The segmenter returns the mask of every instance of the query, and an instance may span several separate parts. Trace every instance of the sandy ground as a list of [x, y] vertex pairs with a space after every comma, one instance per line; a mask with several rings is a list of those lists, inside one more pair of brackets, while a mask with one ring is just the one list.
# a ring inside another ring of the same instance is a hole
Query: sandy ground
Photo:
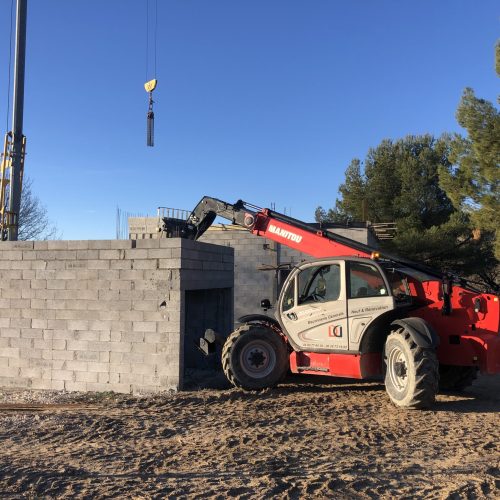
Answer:
[[500, 498], [500, 377], [482, 378], [463, 394], [440, 396], [433, 411], [403, 411], [391, 406], [380, 383], [318, 379], [292, 379], [276, 389], [254, 394], [232, 389], [204, 389], [175, 394], [137, 398], [127, 396], [62, 394], [14, 391], [0, 392], [0, 498], [78, 497], [197, 498], [217, 497], [260, 498], [407, 498], [418, 497], [447, 499]]

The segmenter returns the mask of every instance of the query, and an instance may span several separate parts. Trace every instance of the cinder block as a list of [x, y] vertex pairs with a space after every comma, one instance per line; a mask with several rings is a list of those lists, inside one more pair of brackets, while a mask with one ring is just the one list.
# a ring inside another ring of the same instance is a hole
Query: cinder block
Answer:
[[[44, 368], [48, 370], [52, 368], [54, 362], [53, 360], [49, 360], [43, 359], [39, 358], [41, 359], [31, 359], [29, 360], [31, 368], [32, 367], [39, 367]], [[47, 375], [47, 371], [41, 373], [43, 378]], [[63, 363], [64, 362], [61, 362], [61, 368]], [[50, 372], [48, 375], [50, 379]]]
[[143, 311], [139, 311], [123, 310], [124, 311], [120, 311], [120, 320], [123, 321], [142, 321], [144, 316], [144, 315]]
[[15, 260], [10, 262], [10, 268], [16, 270], [25, 270], [32, 269], [32, 261], [27, 261]]
[[21, 369], [20, 367], [20, 372], [19, 376], [23, 378], [28, 378], [41, 379], [41, 368], [29, 367], [22, 367]]
[[44, 319], [30, 319], [32, 328], [37, 329], [43, 329], [41, 330], [47, 329], [48, 325], [48, 320]]
[[[79, 261], [98, 260], [99, 258], [99, 250], [90, 250], [86, 249], [84, 250], [78, 250], [76, 255], [76, 259]], [[82, 266], [80, 267], [85, 268], [86, 268], [86, 262], [81, 262]]]
[[87, 290], [88, 288], [88, 282], [83, 280], [85, 279], [78, 277], [75, 280], [71, 281], [71, 280], [66, 282], [66, 289], [71, 290]]
[[132, 268], [136, 270], [147, 270], [156, 269], [160, 268], [158, 259], [145, 259], [143, 260], [134, 260], [133, 263]]
[[51, 380], [51, 390], [57, 391], [61, 391], [65, 389], [65, 382], [62, 380]]
[[128, 342], [136, 343], [140, 343], [144, 342], [144, 333], [142, 332], [135, 332], [125, 331], [120, 334], [121, 336], [121, 341]]
[[36, 379], [31, 380], [31, 389], [36, 390], [51, 390], [52, 388], [52, 383], [50, 379], [48, 380], [38, 379], [34, 378]]
[[[53, 341], [51, 340], [37, 339], [33, 339], [33, 347], [36, 349], [41, 349], [42, 351], [42, 358], [48, 354], [46, 353], [52, 350]], [[52, 357], [50, 356], [49, 360]]]
[[111, 282], [115, 280], [118, 280], [120, 276], [120, 270], [115, 270], [107, 269], [105, 270], [98, 270], [98, 278], [102, 280], [110, 281]]
[[89, 330], [89, 321], [87, 320], [68, 320], [67, 323], [67, 328], [70, 330]]
[[156, 368], [154, 365], [144, 364], [135, 363], [131, 365], [132, 367], [132, 373], [135, 374], [144, 375], [148, 375], [152, 376], [156, 374], [155, 373]]
[[64, 381], [74, 381], [75, 379], [75, 375], [73, 371], [65, 370], [54, 370], [53, 368], [52, 373], [52, 378], [53, 380]]
[[99, 250], [106, 249], [110, 249], [111, 247], [111, 241], [109, 240], [89, 240], [88, 244], [90, 249], [95, 249]]
[[32, 241], [3, 241], [1, 245], [2, 245], [2, 249], [6, 251], [19, 250], [32, 250], [34, 247], [34, 242]]
[[88, 301], [84, 300], [75, 299], [75, 300], [50, 301], [47, 301], [47, 308], [63, 309], [65, 308], [69, 310], [78, 310], [83, 311], [87, 310], [88, 305]]
[[0, 358], [4, 357], [7, 358], [19, 358], [20, 356], [20, 348], [2, 347], [4, 348], [0, 348]]
[[156, 332], [156, 322], [152, 321], [147, 322], [143, 321], [139, 321], [141, 322], [133, 322], [133, 331], [136, 332]]
[[89, 245], [88, 240], [69, 240], [71, 241], [67, 241], [67, 249], [70, 250], [84, 250], [88, 249]]
[[119, 290], [98, 290], [99, 298], [99, 300], [109, 301], [118, 300], [120, 299], [120, 295]]
[[118, 279], [125, 280], [132, 280], [130, 281], [140, 280], [144, 279], [144, 271], [135, 269], [134, 270], [128, 269], [124, 270], [120, 270]]
[[109, 371], [109, 363], [95, 362], [89, 362], [88, 365], [88, 371], [91, 372], [96, 373], [105, 372]]
[[76, 351], [75, 354], [75, 359], [78, 360], [86, 361], [91, 362], [99, 362], [100, 358], [100, 356], [99, 358], [100, 353], [96, 351], [95, 352], [83, 351]]
[[130, 260], [113, 260], [109, 261], [110, 265], [110, 269], [127, 270], [132, 269], [132, 261]]
[[158, 239], [140, 239], [136, 240], [136, 248], [141, 249], [158, 249], [160, 246], [160, 240]]
[[142, 385], [143, 381], [143, 375], [138, 374], [120, 373], [120, 381], [121, 383], [132, 384], [138, 384]]
[[110, 342], [111, 340], [111, 333], [108, 329], [108, 331], [102, 331], [96, 332], [94, 333], [98, 333], [99, 337], [98, 340], [101, 342]]
[[42, 339], [43, 337], [43, 331], [42, 329], [30, 328], [22, 328], [21, 331], [21, 337], [27, 339]]
[[132, 288], [132, 282], [128, 280], [114, 280], [110, 282], [110, 289], [113, 290], [131, 290]]
[[0, 332], [0, 336], [4, 338], [20, 338], [21, 336], [21, 329], [19, 328], [3, 328]]
[[20, 338], [11, 338], [10, 341], [10, 346], [14, 348], [18, 347], [19, 348], [26, 349], [24, 348], [30, 349], [34, 347], [32, 339]]
[[149, 354], [154, 354], [157, 352], [156, 347], [156, 345], [152, 344], [133, 343], [132, 345], [131, 343], [132, 349], [131, 347], [132, 352], [136, 353]]
[[110, 261], [108, 260], [88, 260], [87, 262], [87, 266], [89, 270], [105, 270], [110, 269]]
[[61, 361], [70, 361], [74, 359], [75, 355], [74, 351], [68, 351], [64, 350], [64, 351], [53, 350], [52, 353], [52, 359], [58, 360]]
[[12, 377], [12, 378], [21, 376], [20, 375], [20, 371], [21, 369], [17, 367], [11, 367], [7, 366], [7, 364], [0, 363], [0, 377]]
[[[21, 289], [18, 289], [5, 288], [1, 290], [1, 297], [5, 299], [13, 299], [18, 300], [22, 299]], [[12, 305], [15, 302], [11, 302]]]
[[67, 360], [64, 365], [64, 369], [66, 370], [78, 372], [87, 372], [88, 370], [88, 366], [87, 362], [79, 360]]
[[64, 300], [48, 299], [46, 302], [46, 308], [49, 309], [59, 310], [69, 308], [73, 309], [72, 305], [74, 305], [76, 301], [68, 301]]
[[172, 253], [170, 249], [166, 249], [160, 248], [162, 249], [149, 249], [148, 252], [148, 258], [151, 259], [167, 259], [172, 258]]
[[41, 359], [42, 357], [42, 349], [26, 348], [21, 348], [20, 351], [20, 357], [24, 359], [28, 359], [30, 358], [37, 359], [37, 358]]
[[111, 240], [110, 243], [110, 248], [113, 249], [128, 249], [132, 248], [132, 240], [128, 239], [129, 240]]
[[87, 372], [81, 372], [81, 371], [75, 373], [77, 382], [94, 382], [92, 383], [98, 382], [98, 375], [97, 373]]
[[100, 310], [102, 311], [97, 311], [97, 317], [99, 320], [106, 321], [119, 321], [120, 319], [120, 311], [116, 311]]
[[87, 384], [84, 382], [79, 381], [75, 382], [71, 381], [64, 381], [64, 390], [68, 391], [69, 392], [87, 392], [88, 388], [87, 389]]
[[173, 258], [160, 258], [158, 261], [158, 268], [161, 269], [180, 269], [181, 267], [182, 262], [180, 257], [176, 258], [172, 257]]
[[22, 259], [22, 251], [18, 250], [1, 250], [0, 253], [0, 259], [4, 261], [21, 261]]
[[[9, 357], [7, 365], [11, 367], [24, 368], [30, 367], [30, 360], [28, 359], [14, 358], [10, 358]], [[0, 366], [2, 363], [2, 361], [5, 361], [5, 357], [3, 360], [0, 360]]]
[[129, 342], [119, 341], [121, 342], [110, 342], [110, 350], [109, 348], [110, 353], [112, 352], [127, 353], [131, 351], [132, 349], [132, 344]]
[[67, 340], [66, 345], [68, 346], [66, 347], [68, 351], [84, 351], [88, 350], [89, 342], [87, 341]]
[[131, 385], [124, 383], [111, 383], [107, 384], [97, 383], [87, 383], [87, 390], [91, 391], [102, 392], [107, 392], [109, 391], [118, 393], [122, 393], [131, 394]]
[[125, 250], [125, 258], [126, 260], [133, 259], [133, 260], [146, 259], [148, 258], [148, 251], [145, 249], [139, 249], [135, 249]]
[[60, 290], [65, 288], [66, 286], [66, 280], [54, 279], [55, 280], [48, 279], [46, 283], [46, 286], [48, 290], [55, 289], [53, 290], [57, 289]]

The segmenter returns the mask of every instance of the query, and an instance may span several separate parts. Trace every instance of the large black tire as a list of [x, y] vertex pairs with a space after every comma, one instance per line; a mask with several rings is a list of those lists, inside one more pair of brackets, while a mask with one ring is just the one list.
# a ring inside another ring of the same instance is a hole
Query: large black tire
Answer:
[[385, 372], [385, 384], [386, 390], [392, 402], [397, 406], [412, 409], [428, 408], [433, 404], [438, 391], [439, 377], [439, 365], [435, 349], [418, 347], [410, 335], [404, 328], [397, 328], [391, 332], [386, 341], [384, 350]]
[[247, 390], [259, 390], [272, 387], [283, 379], [288, 369], [289, 361], [287, 346], [284, 339], [277, 333], [263, 325], [246, 324], [240, 327], [229, 336], [224, 344], [222, 352], [222, 362], [223, 370], [227, 378], [232, 385]]
[[478, 369], [477, 367], [444, 365], [440, 365], [440, 381], [439, 385], [440, 391], [461, 391], [470, 386], [477, 377]]

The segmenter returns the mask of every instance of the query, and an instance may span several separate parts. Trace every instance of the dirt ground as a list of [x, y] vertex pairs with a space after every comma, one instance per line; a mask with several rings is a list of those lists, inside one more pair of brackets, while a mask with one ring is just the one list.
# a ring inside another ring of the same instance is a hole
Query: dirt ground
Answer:
[[19, 391], [0, 391], [0, 498], [78, 497], [191, 498], [378, 498], [411, 497], [449, 499], [500, 498], [500, 377], [482, 378], [462, 394], [440, 396], [432, 411], [403, 411], [391, 405], [381, 384], [332, 379], [334, 380], [294, 378], [276, 389], [257, 394], [231, 389], [206, 389], [166, 395], [141, 397], [50, 393]]

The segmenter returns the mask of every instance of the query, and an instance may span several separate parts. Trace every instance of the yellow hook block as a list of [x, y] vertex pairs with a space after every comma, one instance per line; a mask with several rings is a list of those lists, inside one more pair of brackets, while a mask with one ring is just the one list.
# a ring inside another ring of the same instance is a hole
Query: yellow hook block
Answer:
[[157, 84], [157, 79], [152, 79], [144, 84], [144, 87], [147, 92], [151, 92], [156, 88]]

